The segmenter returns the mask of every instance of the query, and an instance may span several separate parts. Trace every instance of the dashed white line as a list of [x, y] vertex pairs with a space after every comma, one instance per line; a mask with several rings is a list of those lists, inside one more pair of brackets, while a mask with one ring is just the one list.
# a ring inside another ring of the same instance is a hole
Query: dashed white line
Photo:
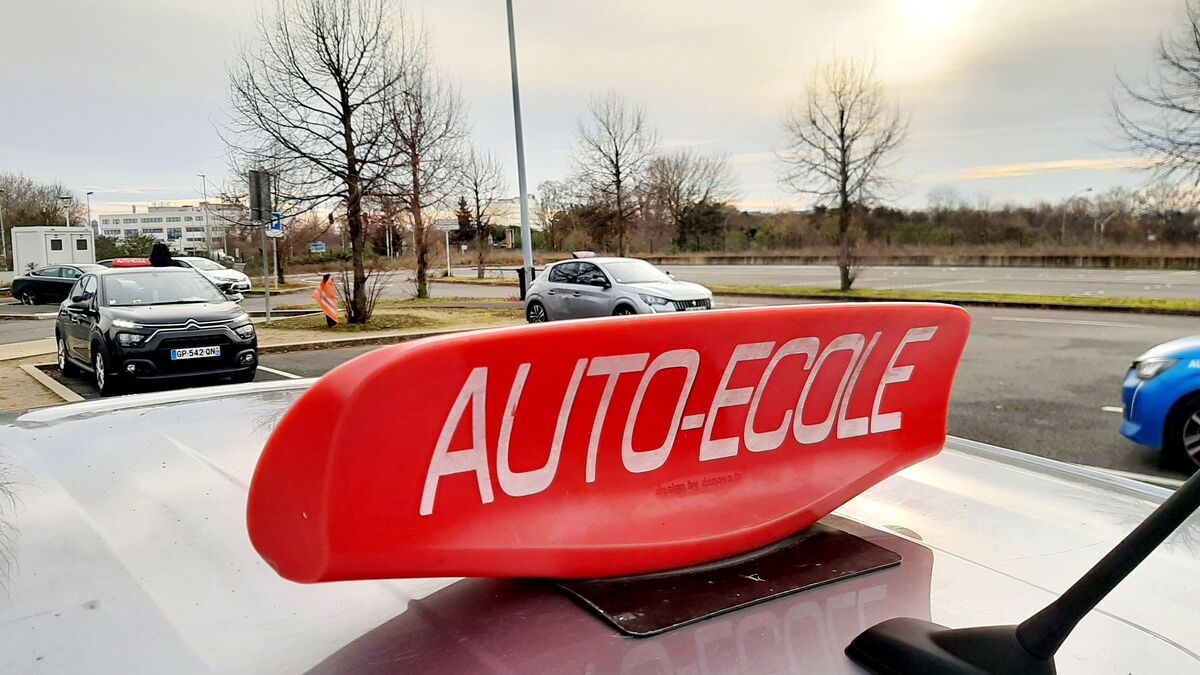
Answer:
[[1102, 406], [1101, 409], [1103, 412], [1116, 413], [1122, 414], [1124, 411], [1123, 407], [1119, 406]]
[[260, 364], [256, 369], [263, 371], [290, 379], [302, 379], [302, 376], [271, 368], [264, 366]]
[[998, 316], [991, 319], [998, 321], [1057, 324], [1087, 326], [1127, 328], [1143, 328], [1143, 325], [1114, 322], [1062, 319], [1035, 318], [1029, 317], [1004, 317]]

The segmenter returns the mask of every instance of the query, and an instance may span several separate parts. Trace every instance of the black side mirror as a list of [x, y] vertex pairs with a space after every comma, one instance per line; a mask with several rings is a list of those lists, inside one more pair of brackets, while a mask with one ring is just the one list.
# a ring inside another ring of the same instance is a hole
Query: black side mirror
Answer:
[[588, 283], [593, 286], [608, 289], [606, 288], [611, 288], [611, 283], [606, 279], [602, 277], [594, 277]]
[[77, 311], [87, 311], [90, 307], [90, 301], [82, 299], [83, 298], [78, 296], [70, 299], [68, 306], [69, 309]]

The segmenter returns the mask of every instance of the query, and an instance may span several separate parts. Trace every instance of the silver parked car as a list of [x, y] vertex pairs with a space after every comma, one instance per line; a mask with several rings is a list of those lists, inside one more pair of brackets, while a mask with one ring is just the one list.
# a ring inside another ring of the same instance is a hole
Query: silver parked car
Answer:
[[559, 320], [619, 315], [645, 314], [711, 309], [714, 305], [711, 291], [698, 284], [676, 280], [644, 260], [618, 257], [592, 257], [561, 261], [548, 266], [529, 286], [526, 301], [526, 318], [531, 323]]

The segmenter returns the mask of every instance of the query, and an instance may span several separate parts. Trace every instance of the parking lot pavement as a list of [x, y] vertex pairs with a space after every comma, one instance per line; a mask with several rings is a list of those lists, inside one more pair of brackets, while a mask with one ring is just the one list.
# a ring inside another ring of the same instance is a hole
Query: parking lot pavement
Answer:
[[[75, 393], [88, 400], [101, 398], [100, 394], [89, 374], [84, 373], [71, 377], [62, 377], [56, 367], [42, 368], [44, 372]], [[190, 388], [228, 384], [230, 380], [223, 378], [186, 380], [152, 383], [139, 383], [132, 387], [128, 393], [141, 393], [186, 388]], [[275, 369], [268, 370], [260, 367], [253, 382], [262, 382], [292, 379], [288, 373], [271, 372]]]

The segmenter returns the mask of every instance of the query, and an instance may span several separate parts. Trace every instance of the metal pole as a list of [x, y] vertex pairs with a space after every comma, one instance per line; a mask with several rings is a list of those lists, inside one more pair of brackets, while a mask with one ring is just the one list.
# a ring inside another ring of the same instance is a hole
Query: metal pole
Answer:
[[518, 75], [515, 33], [512, 0], [506, 0], [513, 100], [515, 134], [517, 157], [521, 223], [523, 263], [526, 288], [532, 280], [532, 238], [530, 229], [526, 175]]
[[212, 247], [208, 201], [206, 183], [206, 174], [198, 174], [202, 179], [202, 191], [204, 202], [205, 231], [206, 241], [206, 253], [212, 258]]
[[1060, 245], [1065, 243], [1065, 231], [1067, 215], [1070, 205], [1076, 197], [1084, 193], [1092, 191], [1092, 187], [1087, 187], [1073, 193], [1067, 200], [1064, 206], [1063, 214], [1060, 229]]
[[87, 206], [87, 227], [90, 229], [92, 226], [92, 222], [90, 206], [90, 197], [93, 193], [92, 190], [85, 193], [85, 198]]
[[448, 279], [451, 275], [451, 255], [449, 239], [449, 230], [445, 230], [445, 235], [446, 246], [447, 266], [445, 275]]
[[5, 191], [0, 189], [0, 269], [7, 270], [7, 239], [4, 226], [3, 215], [3, 198]]
[[266, 253], [266, 223], [260, 221], [261, 228], [260, 230], [262, 249], [263, 279], [265, 298], [265, 309], [266, 323], [270, 324], [271, 320], [271, 306], [269, 280], [269, 265]]
[[278, 273], [277, 237], [272, 237], [272, 257], [274, 273], [273, 280], [277, 289], [279, 288]]

